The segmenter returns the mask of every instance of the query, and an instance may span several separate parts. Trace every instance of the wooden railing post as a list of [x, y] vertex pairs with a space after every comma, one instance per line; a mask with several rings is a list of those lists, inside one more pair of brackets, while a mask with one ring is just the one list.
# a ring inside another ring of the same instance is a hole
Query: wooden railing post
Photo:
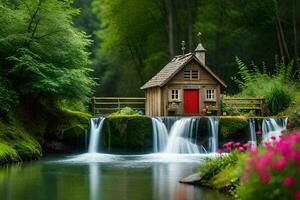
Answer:
[[92, 97], [92, 113], [94, 117], [96, 113], [94, 112], [96, 112], [95, 103], [95, 97]]

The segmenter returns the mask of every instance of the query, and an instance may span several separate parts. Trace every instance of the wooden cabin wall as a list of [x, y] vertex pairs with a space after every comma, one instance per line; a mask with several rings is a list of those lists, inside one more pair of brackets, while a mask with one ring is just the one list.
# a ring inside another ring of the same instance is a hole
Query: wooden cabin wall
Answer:
[[157, 87], [153, 88], [150, 88], [146, 89], [146, 103], [145, 107], [146, 115], [151, 116], [162, 116], [162, 95], [161, 88]]
[[[184, 102], [183, 95], [185, 89], [190, 89], [199, 90], [199, 112], [208, 105], [214, 105], [218, 108], [220, 108], [220, 94], [221, 90], [220, 87], [220, 83], [212, 76], [201, 66], [196, 62], [191, 62], [184, 68], [175, 75], [162, 89], [163, 98], [162, 101], [163, 105], [162, 106], [163, 112], [161, 113], [165, 116], [169, 116], [168, 107], [172, 103], [169, 98], [169, 90], [176, 89], [180, 90], [180, 100], [175, 102], [177, 103], [178, 107], [177, 115], [184, 115]], [[184, 69], [192, 69], [199, 70], [200, 73], [199, 80], [184, 80]], [[206, 101], [206, 89], [216, 89], [216, 101]]]

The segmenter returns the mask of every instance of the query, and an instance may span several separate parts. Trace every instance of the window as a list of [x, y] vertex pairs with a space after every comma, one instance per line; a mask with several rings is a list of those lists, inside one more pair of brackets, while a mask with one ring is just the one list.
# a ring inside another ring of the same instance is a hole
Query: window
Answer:
[[179, 90], [178, 89], [175, 89], [171, 90], [171, 100], [179, 100]]
[[184, 79], [187, 80], [199, 80], [199, 70], [193, 70], [187, 69], [185, 70], [184, 71]]
[[206, 99], [209, 100], [215, 100], [215, 90], [213, 89], [209, 89], [207, 90], [206, 91]]

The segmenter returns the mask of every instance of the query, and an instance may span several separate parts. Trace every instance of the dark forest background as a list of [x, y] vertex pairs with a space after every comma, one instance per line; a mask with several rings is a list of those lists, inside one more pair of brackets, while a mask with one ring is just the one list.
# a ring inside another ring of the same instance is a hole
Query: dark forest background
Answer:
[[[236, 55], [247, 64], [255, 63], [260, 70], [266, 69], [269, 74], [274, 73], [276, 61], [283, 59], [287, 64], [294, 59], [294, 72], [299, 68], [300, 8], [300, 1], [296, 0], [195, 0], [76, 0], [74, 6], [81, 9], [81, 14], [75, 17], [74, 22], [76, 26], [88, 33], [93, 41], [89, 48], [94, 71], [93, 76], [97, 78], [98, 85], [95, 89], [95, 96], [142, 96], [143, 92], [138, 88], [161, 69], [175, 55], [181, 54], [181, 40], [186, 41], [187, 50], [191, 52], [195, 49], [199, 41], [198, 32], [202, 33], [201, 41], [207, 50], [206, 57], [207, 65], [228, 83], [229, 87], [226, 92], [230, 93], [237, 92], [238, 88], [233, 82], [231, 78], [237, 75], [238, 68], [235, 62]], [[296, 80], [298, 74], [294, 73], [294, 79]]]

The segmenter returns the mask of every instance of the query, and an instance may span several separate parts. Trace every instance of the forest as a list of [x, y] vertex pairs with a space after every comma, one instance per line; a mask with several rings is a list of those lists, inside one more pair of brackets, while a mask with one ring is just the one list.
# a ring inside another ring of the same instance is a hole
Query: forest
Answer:
[[[174, 199], [245, 199], [300, 199], [300, 107], [300, 0], [46, 0], [0, 0], [0, 194], [3, 199]], [[168, 85], [151, 85], [144, 90], [140, 88], [163, 68], [169, 72], [162, 75], [162, 82], [169, 82], [174, 75], [181, 73], [180, 79]], [[163, 67], [174, 58], [188, 61], [177, 64], [178, 69]], [[207, 52], [198, 51], [194, 54], [182, 55], [194, 51], [200, 42]], [[98, 108], [94, 105], [108, 105], [112, 106]], [[196, 184], [187, 186], [181, 183]], [[156, 112], [147, 112], [151, 108]]]
[[[74, 7], [82, 8], [81, 14], [75, 18], [75, 25], [88, 33], [94, 41], [90, 47], [92, 66], [95, 71], [93, 74], [99, 84], [96, 88], [96, 96], [143, 96], [143, 92], [139, 88], [149, 79], [168, 63], [171, 58], [182, 53], [181, 48], [181, 42], [186, 41], [187, 52], [193, 52], [200, 40], [206, 49], [207, 65], [228, 83], [232, 82], [232, 77], [238, 76], [238, 69], [235, 59], [236, 55], [244, 62], [250, 65], [255, 64], [261, 72], [265, 68], [268, 74], [275, 74], [275, 64], [283, 59], [285, 64], [293, 62], [293, 80], [299, 80], [299, 50], [300, 2], [295, 0], [255, 0], [251, 1], [241, 0], [228, 0], [214, 1], [192, 0], [130, 0], [126, 1], [118, 0], [85, 1], [77, 0]], [[234, 84], [230, 84], [226, 92], [230, 94], [238, 92], [238, 87]], [[197, 35], [202, 32], [201, 38]]]
[[0, 101], [2, 114], [9, 113], [11, 109], [23, 101], [45, 104], [67, 104], [74, 99], [81, 104], [89, 101], [90, 96], [144, 96], [143, 91], [139, 88], [176, 55], [181, 54], [181, 42], [186, 41], [186, 52], [192, 52], [201, 40], [207, 51], [207, 65], [228, 83], [229, 87], [222, 93], [229, 94], [239, 92], [239, 86], [232, 80], [240, 77], [238, 65], [235, 58], [250, 66], [250, 71], [256, 70], [269, 75], [276, 74], [276, 66], [280, 63], [291, 66], [290, 78], [294, 81], [299, 82], [299, 59], [300, 11], [300, 3], [295, 0], [255, 0], [251, 1], [239, 0], [206, 1], [198, 0], [127, 0], [77, 0], [73, 1], [37, 0], [18, 1], [1, 0], [1, 38], [0, 77], [1, 83], [0, 90], [3, 95]]

